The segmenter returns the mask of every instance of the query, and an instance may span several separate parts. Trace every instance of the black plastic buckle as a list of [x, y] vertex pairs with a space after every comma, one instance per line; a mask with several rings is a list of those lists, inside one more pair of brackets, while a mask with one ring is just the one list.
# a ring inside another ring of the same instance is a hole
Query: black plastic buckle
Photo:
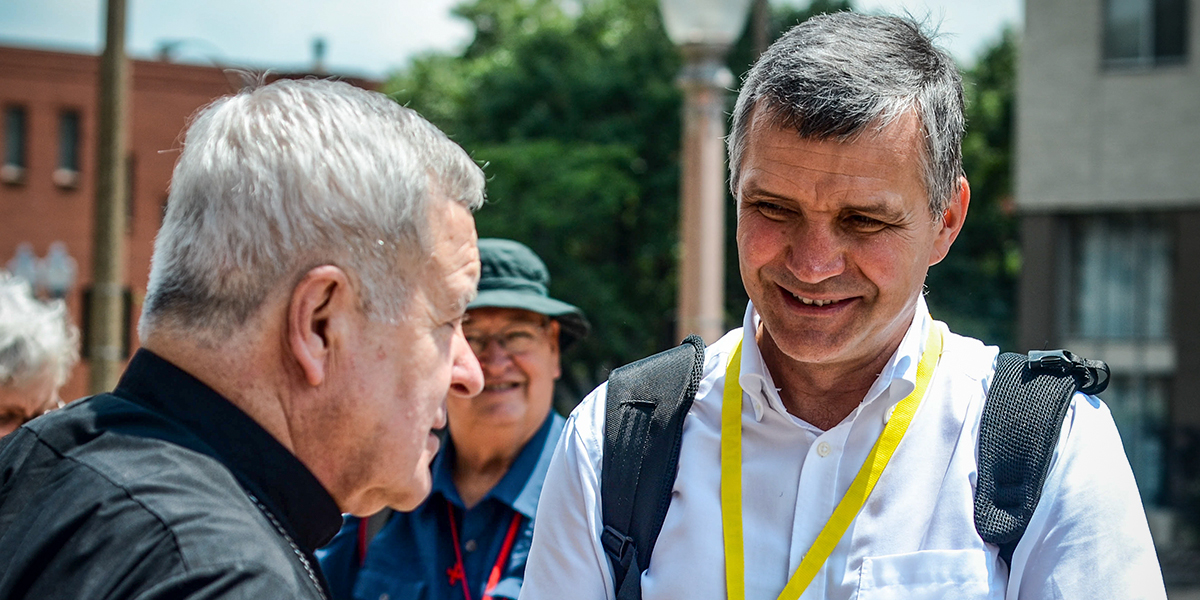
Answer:
[[601, 535], [601, 542], [607, 553], [616, 558], [618, 562], [624, 565], [626, 560], [626, 553], [633, 546], [634, 542], [633, 538], [625, 535], [610, 525], [606, 525]]
[[1063, 375], [1070, 374], [1076, 379], [1079, 391], [1086, 394], [1094, 395], [1106, 390], [1110, 377], [1110, 370], [1105, 362], [1098, 360], [1084, 359], [1066, 350], [1053, 350], [1049, 351], [1030, 351], [1027, 360], [1029, 369], [1035, 373], [1045, 373], [1057, 375]]

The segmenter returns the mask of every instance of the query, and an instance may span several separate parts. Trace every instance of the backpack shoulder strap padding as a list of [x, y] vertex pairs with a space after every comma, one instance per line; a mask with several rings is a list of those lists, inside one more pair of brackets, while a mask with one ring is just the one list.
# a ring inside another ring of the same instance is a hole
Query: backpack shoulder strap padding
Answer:
[[612, 565], [618, 600], [640, 599], [640, 572], [647, 567], [668, 508], [676, 474], [684, 419], [693, 402], [702, 374], [705, 352], [704, 340], [693, 334], [679, 346], [614, 370], [607, 381], [606, 418], [601, 481], [601, 495], [604, 529], [600, 538]]
[[1099, 393], [1108, 385], [1108, 367], [1103, 362], [1081, 359], [1066, 351], [1041, 351], [1028, 354], [1003, 353], [999, 355], [994, 376], [988, 391], [981, 419], [978, 446], [979, 464], [974, 517], [977, 531], [984, 541], [998, 545], [1004, 562], [1011, 565], [1012, 555], [1026, 528], [1039, 501], [1050, 462], [1058, 442], [1064, 417], [1074, 392]]

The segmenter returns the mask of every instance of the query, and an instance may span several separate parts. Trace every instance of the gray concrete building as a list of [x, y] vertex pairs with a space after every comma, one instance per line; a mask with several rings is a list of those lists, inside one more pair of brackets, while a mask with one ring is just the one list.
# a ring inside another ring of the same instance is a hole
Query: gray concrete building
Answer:
[[1200, 545], [1200, 333], [1200, 11], [1196, 0], [1029, 0], [1025, 6], [1025, 21], [1018, 73], [1015, 194], [1021, 221], [1023, 268], [1019, 304], [1019, 343], [1026, 348], [1065, 347], [1083, 355], [1108, 361], [1114, 380], [1102, 397], [1112, 411], [1139, 484], [1159, 550]]

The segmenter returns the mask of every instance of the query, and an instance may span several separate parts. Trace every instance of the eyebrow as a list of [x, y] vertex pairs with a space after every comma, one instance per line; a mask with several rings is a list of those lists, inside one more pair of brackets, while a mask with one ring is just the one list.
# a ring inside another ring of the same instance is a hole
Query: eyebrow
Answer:
[[451, 309], [454, 314], [465, 314], [467, 308], [472, 301], [477, 297], [478, 292], [477, 288], [473, 288], [461, 295], [459, 299], [451, 304]]
[[900, 220], [907, 217], [907, 212], [884, 201], [869, 201], [861, 203], [856, 203], [846, 207], [848, 209], [855, 212], [868, 214], [882, 217], [889, 220]]
[[[878, 216], [886, 219], [899, 220], [905, 218], [907, 214], [904, 210], [882, 200], [866, 200], [864, 201], [852, 201], [842, 208], [846, 210]], [[741, 196], [761, 200], [772, 200], [788, 204], [797, 204], [797, 201], [789, 197], [774, 193], [758, 185], [750, 180], [744, 187]]]

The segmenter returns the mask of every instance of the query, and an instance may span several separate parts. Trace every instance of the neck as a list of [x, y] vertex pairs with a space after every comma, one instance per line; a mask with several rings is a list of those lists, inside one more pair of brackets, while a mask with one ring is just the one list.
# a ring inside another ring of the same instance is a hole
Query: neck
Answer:
[[456, 459], [453, 469], [453, 480], [460, 497], [467, 508], [473, 507], [502, 479], [515, 460], [520, 448], [513, 452], [490, 451], [480, 452], [458, 446], [456, 441]]
[[765, 364], [778, 388], [782, 402], [789, 413], [823, 430], [831, 429], [847, 417], [861, 403], [880, 372], [899, 346], [902, 336], [876, 354], [857, 361], [831, 364], [803, 362], [791, 358], [778, 347], [760, 323], [755, 335]]
[[453, 481], [461, 499], [468, 508], [473, 507], [499, 482], [512, 466], [520, 452], [537, 431], [519, 428], [475, 427], [469, 424], [452, 422], [450, 433], [455, 445], [455, 461], [452, 472]]
[[[183, 332], [161, 332], [142, 340], [141, 346], [193, 376], [240, 409], [261, 426], [291, 452], [295, 452], [285, 414], [278, 400], [278, 388], [273, 377], [263, 372], [262, 365], [272, 364], [268, 357], [252, 351], [253, 344], [240, 343], [236, 338], [219, 346], [188, 341], [203, 338]], [[255, 365], [251, 370], [245, 365]]]

